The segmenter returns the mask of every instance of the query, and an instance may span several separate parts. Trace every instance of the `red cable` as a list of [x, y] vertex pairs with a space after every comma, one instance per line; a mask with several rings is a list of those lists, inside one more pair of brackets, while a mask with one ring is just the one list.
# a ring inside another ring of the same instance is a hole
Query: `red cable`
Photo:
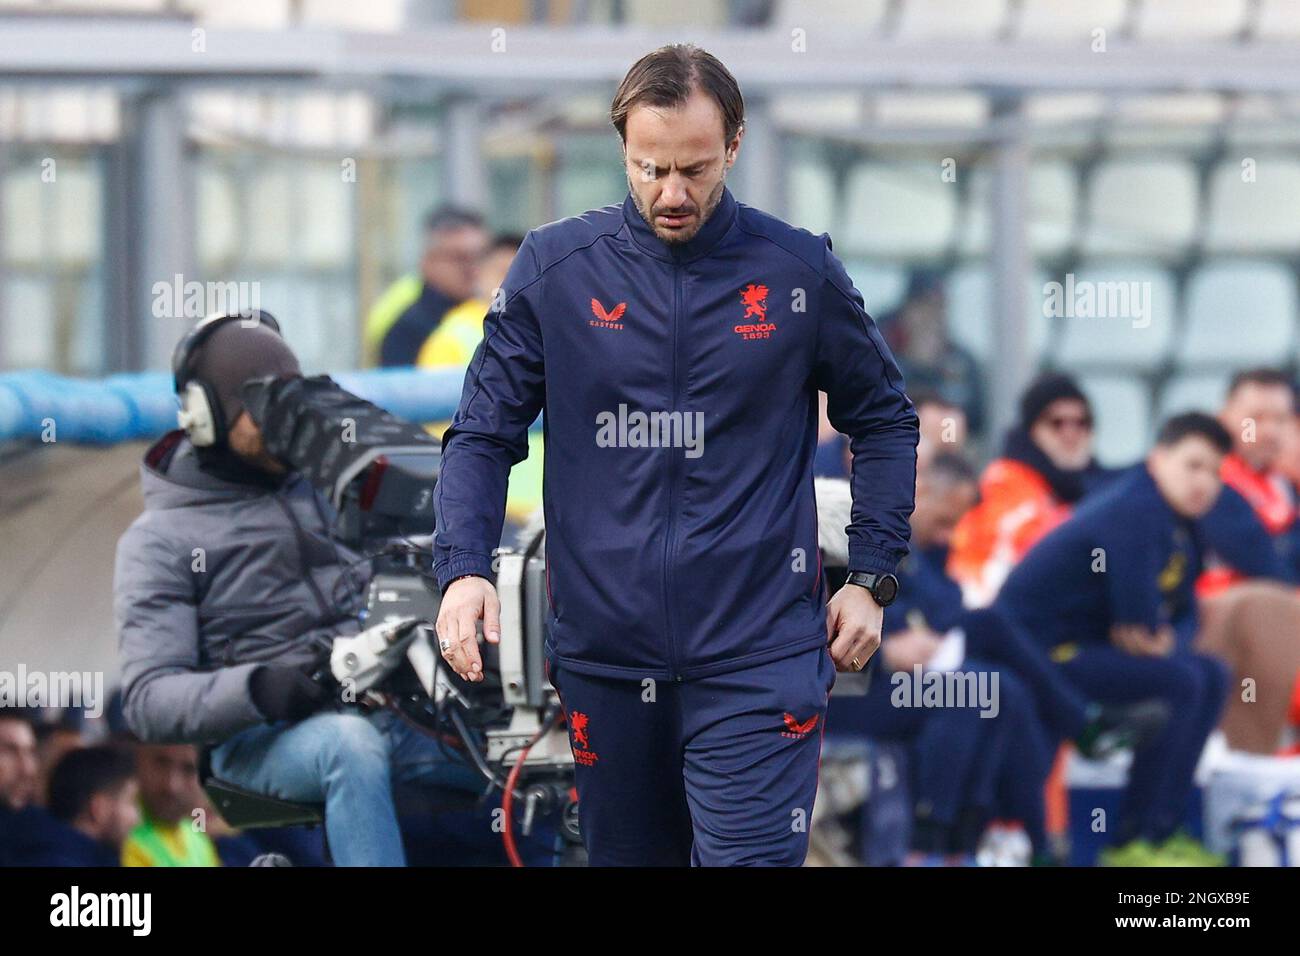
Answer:
[[518, 852], [514, 839], [512, 810], [513, 796], [514, 789], [527, 756], [535, 740], [523, 748], [507, 779], [503, 794], [502, 806], [504, 814], [503, 843], [512, 867], [521, 868], [526, 867]]
[[524, 863], [518, 852], [514, 837], [512, 809], [514, 790], [525, 761], [532, 748], [557, 722], [558, 713], [555, 718], [544, 722], [532, 739], [522, 749], [520, 754], [507, 778], [503, 793], [502, 809], [504, 814], [503, 839], [504, 846], [512, 867], [525, 868]]

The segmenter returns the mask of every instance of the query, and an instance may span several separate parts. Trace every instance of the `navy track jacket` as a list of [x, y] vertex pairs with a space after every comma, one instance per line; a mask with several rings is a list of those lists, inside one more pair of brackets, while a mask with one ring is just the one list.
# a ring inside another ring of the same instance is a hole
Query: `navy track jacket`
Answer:
[[691, 241], [667, 245], [654, 234], [631, 200], [545, 225], [528, 233], [484, 326], [484, 336], [467, 372], [461, 404], [444, 438], [443, 462], [436, 490], [435, 571], [440, 587], [467, 573], [494, 579], [491, 556], [502, 533], [509, 469], [527, 455], [526, 430], [544, 409], [544, 494], [550, 650], [565, 667], [597, 675], [681, 680], [752, 666], [826, 643], [826, 623], [812, 469], [818, 426], [818, 389], [827, 392], [829, 421], [852, 440], [853, 504], [849, 533], [851, 570], [891, 572], [906, 553], [914, 491], [917, 420], [895, 363], [825, 234], [819, 237], [738, 202], [726, 188], [717, 207]]

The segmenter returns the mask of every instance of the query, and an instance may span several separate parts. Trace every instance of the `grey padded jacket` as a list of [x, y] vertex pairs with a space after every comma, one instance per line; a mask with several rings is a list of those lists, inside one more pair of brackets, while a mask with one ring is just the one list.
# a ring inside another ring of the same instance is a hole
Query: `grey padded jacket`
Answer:
[[165, 435], [147, 452], [141, 470], [145, 509], [120, 539], [116, 555], [114, 606], [122, 671], [124, 715], [130, 729], [145, 742], [215, 743], [264, 720], [249, 694], [249, 675], [262, 663], [306, 664], [319, 656], [334, 635], [358, 633], [356, 613], [369, 578], [369, 565], [355, 563], [359, 556], [330, 538], [334, 509], [303, 479], [292, 475], [275, 491], [228, 481], [200, 470], [194, 449], [180, 431]]

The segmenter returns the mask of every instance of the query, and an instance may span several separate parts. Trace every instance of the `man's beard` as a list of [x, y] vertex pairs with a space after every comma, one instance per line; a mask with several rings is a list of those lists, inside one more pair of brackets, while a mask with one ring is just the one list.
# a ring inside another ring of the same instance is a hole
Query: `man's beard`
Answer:
[[714, 212], [721, 200], [726, 183], [725, 169], [722, 177], [706, 200], [706, 206], [700, 213], [694, 228], [689, 231], [678, 231], [668, 236], [663, 235], [655, 224], [653, 212], [645, 208], [639, 195], [633, 186], [630, 174], [628, 176], [628, 188], [638, 212], [657, 237], [669, 244], [685, 243], [695, 237]]

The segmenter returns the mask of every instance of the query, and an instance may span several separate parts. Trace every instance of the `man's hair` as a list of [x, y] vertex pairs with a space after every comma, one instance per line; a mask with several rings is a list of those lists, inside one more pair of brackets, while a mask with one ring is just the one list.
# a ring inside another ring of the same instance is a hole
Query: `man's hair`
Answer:
[[1232, 376], [1227, 392], [1228, 399], [1232, 397], [1242, 387], [1250, 384], [1268, 387], [1284, 387], [1292, 391], [1294, 397], [1296, 389], [1296, 382], [1284, 370], [1270, 367], [1256, 367], [1239, 371]]
[[449, 204], [443, 204], [427, 213], [424, 220], [424, 228], [427, 233], [454, 228], [467, 227], [484, 228], [484, 218], [478, 213], [470, 209]]
[[924, 469], [925, 480], [946, 484], [952, 486], [968, 483], [978, 483], [978, 472], [967, 458], [954, 452], [943, 452], [936, 455]]
[[34, 736], [43, 724], [39, 708], [25, 707], [0, 707], [0, 721], [14, 721], [27, 724], [33, 730]]
[[83, 813], [95, 795], [115, 791], [133, 778], [135, 771], [133, 758], [122, 749], [110, 746], [96, 746], [72, 750], [63, 757], [54, 768], [49, 782], [48, 809], [52, 816], [64, 822], [71, 822]]
[[692, 43], [664, 46], [640, 58], [629, 70], [616, 92], [611, 105], [610, 118], [622, 141], [626, 144], [626, 122], [631, 109], [638, 104], [666, 107], [681, 106], [688, 98], [696, 86], [712, 97], [721, 109], [724, 125], [724, 143], [730, 143], [744, 122], [744, 101], [736, 80], [727, 68], [715, 57]]
[[498, 250], [505, 249], [515, 252], [522, 246], [525, 237], [521, 234], [515, 233], [502, 233], [494, 236], [491, 241], [489, 246], [489, 250], [494, 252]]
[[1221, 454], [1228, 454], [1232, 448], [1232, 439], [1226, 428], [1215, 418], [1204, 413], [1194, 411], [1175, 415], [1164, 422], [1156, 436], [1156, 445], [1164, 447], [1171, 447], [1189, 437], [1200, 437], [1206, 440]]
[[909, 389], [908, 393], [914, 407], [918, 409], [926, 405], [933, 405], [942, 408], [964, 411], [960, 402], [950, 400], [937, 390], [923, 386], [915, 389]]

